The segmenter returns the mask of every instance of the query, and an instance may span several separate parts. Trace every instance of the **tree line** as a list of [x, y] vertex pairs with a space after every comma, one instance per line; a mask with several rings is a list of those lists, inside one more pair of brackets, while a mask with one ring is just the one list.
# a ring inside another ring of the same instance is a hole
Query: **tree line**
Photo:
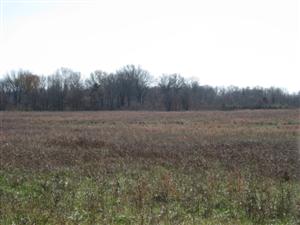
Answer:
[[205, 85], [201, 85], [196, 81], [187, 79], [178, 74], [174, 74], [162, 75], [157, 81], [145, 70], [138, 66], [130, 65], [126, 65], [113, 73], [109, 73], [99, 70], [92, 72], [88, 78], [83, 80], [80, 73], [67, 68], [60, 68], [54, 73], [48, 76], [40, 76], [24, 70], [12, 71], [0, 80], [0, 110], [35, 110], [39, 111], [48, 110], [122, 110], [162, 110], [171, 111], [186, 110], [219, 109], [227, 110], [236, 109], [282, 108], [291, 108], [300, 107], [300, 92], [291, 94], [279, 88], [272, 87], [268, 88], [257, 87], [249, 88], [241, 88], [232, 86], [224, 88]]

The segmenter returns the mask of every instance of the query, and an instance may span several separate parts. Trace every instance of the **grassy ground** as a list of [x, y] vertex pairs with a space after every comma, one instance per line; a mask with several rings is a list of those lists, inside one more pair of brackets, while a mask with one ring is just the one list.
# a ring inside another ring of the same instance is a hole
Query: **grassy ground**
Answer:
[[0, 224], [234, 224], [300, 224], [300, 158], [299, 141], [300, 115], [298, 110], [246, 110], [225, 112], [214, 111], [202, 112], [68, 112], [61, 113], [47, 112], [1, 112], [0, 159]]

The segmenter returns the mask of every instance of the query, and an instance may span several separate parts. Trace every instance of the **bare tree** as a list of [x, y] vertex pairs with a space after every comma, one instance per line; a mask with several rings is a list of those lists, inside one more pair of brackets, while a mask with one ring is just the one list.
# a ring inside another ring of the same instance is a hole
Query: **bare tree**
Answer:
[[164, 102], [165, 107], [167, 111], [174, 110], [178, 110], [179, 108], [179, 93], [181, 89], [185, 86], [185, 81], [183, 77], [182, 77], [178, 74], [173, 74], [171, 75], [163, 75], [160, 79], [159, 86], [161, 90], [163, 96]]
[[118, 70], [114, 73], [109, 74], [100, 70], [93, 72], [87, 80], [83, 84], [80, 73], [67, 68], [60, 68], [53, 74], [49, 76], [39, 76], [25, 70], [13, 71], [7, 74], [4, 78], [0, 79], [0, 110], [8, 110], [12, 109], [23, 110], [83, 110], [87, 109], [98, 110], [130, 109], [171, 110], [227, 109], [258, 108], [277, 108], [300, 107], [300, 92], [291, 94], [285, 90], [273, 87], [269, 88], [256, 87], [250, 88], [242, 88], [231, 86], [226, 88], [222, 87], [201, 86], [197, 82], [187, 80], [178, 74], [165, 75], [161, 76], [158, 84], [154, 84], [152, 79], [147, 71], [138, 66], [131, 65], [127, 65]]

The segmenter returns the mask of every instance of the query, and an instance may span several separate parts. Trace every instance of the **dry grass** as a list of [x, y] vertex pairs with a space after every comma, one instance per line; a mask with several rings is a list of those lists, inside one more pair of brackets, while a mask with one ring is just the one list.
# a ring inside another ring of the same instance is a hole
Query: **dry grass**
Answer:
[[[226, 197], [243, 201], [241, 209], [249, 220], [264, 223], [256, 218], [278, 218], [272, 214], [272, 210], [278, 212], [278, 208], [270, 210], [266, 208], [263, 215], [259, 214], [251, 201], [257, 201], [256, 194], [273, 195], [273, 188], [279, 190], [277, 183], [294, 186], [299, 180], [300, 176], [299, 133], [300, 119], [298, 110], [247, 110], [225, 112], [217, 111], [189, 112], [1, 112], [0, 161], [0, 169], [5, 176], [19, 170], [24, 175], [48, 174], [54, 171], [70, 171], [83, 179], [88, 177], [94, 180], [113, 179], [121, 175], [125, 182], [132, 180], [134, 186], [134, 193], [125, 193], [115, 198], [132, 198], [125, 201], [136, 204], [133, 208], [140, 209], [133, 213], [136, 217], [127, 219], [135, 224], [155, 224], [157, 219], [164, 225], [176, 221], [164, 216], [161, 220], [154, 216], [153, 220], [145, 218], [147, 208], [145, 204], [153, 201], [159, 203], [160, 210], [157, 214], [164, 213], [170, 200], [180, 202], [180, 207], [187, 211], [183, 215], [179, 214], [176, 224], [183, 224], [186, 215], [194, 215], [197, 203], [190, 197], [197, 198], [207, 209], [201, 214], [201, 218], [212, 218], [211, 221], [215, 221], [215, 199], [221, 198], [217, 192], [226, 189]], [[189, 194], [188, 189], [193, 190], [199, 186], [196, 181], [199, 177], [205, 184], [205, 188]], [[283, 212], [297, 211], [296, 205], [291, 209], [282, 209]], [[229, 215], [237, 224], [243, 222], [236, 220], [239, 216]], [[110, 220], [109, 224], [127, 224]], [[163, 168], [164, 172], [156, 172], [158, 168]], [[97, 199], [101, 193], [91, 197]], [[118, 208], [112, 211], [118, 215]], [[50, 224], [59, 223], [55, 219]], [[295, 214], [289, 218], [297, 218]], [[265, 205], [269, 204], [260, 199]]]
[[274, 177], [280, 177], [283, 173], [296, 178], [300, 170], [297, 141], [300, 126], [299, 111], [295, 110], [258, 111], [215, 112], [133, 112], [105, 112], [33, 113], [5, 112], [0, 115], [2, 120], [1, 151], [1, 168], [48, 169], [46, 168], [75, 167], [90, 164], [111, 165], [114, 161], [132, 164], [141, 164], [146, 167], [154, 164], [169, 165], [180, 168], [206, 166], [212, 161], [218, 161], [229, 168], [239, 168], [250, 165], [256, 167], [262, 173]]

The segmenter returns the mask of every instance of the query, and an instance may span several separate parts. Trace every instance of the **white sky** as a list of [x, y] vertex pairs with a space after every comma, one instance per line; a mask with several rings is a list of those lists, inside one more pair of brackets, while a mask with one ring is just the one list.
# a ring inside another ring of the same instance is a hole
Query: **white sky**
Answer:
[[179, 73], [184, 76], [197, 78], [201, 84], [207, 84], [215, 86], [226, 86], [230, 85], [245, 86], [275, 86], [284, 88], [292, 92], [300, 90], [300, 2], [296, 0], [164, 0], [52, 0], [0, 0], [0, 74], [4, 74], [13, 69], [21, 68], [30, 70], [36, 73], [48, 75], [60, 67], [68, 67], [81, 72], [87, 77], [91, 71], [99, 69], [111, 72], [126, 64], [133, 64], [140, 65], [157, 77], [163, 73]]

